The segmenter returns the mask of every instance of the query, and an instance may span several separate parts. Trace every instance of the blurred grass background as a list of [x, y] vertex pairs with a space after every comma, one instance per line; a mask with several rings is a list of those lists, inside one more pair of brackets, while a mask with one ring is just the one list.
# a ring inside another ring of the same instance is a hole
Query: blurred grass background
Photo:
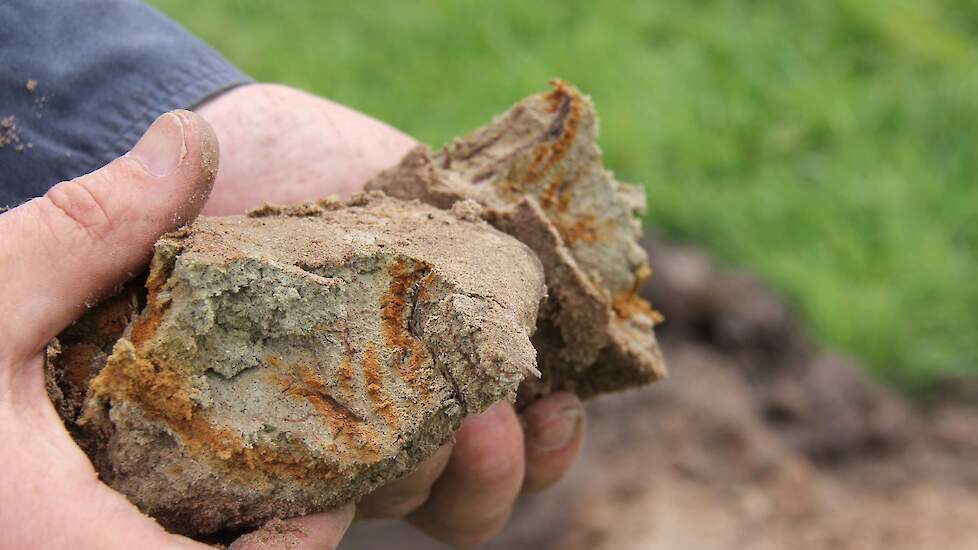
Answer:
[[525, 2], [521, 0], [324, 2], [319, 0], [152, 0], [154, 4], [203, 37], [258, 80], [287, 83], [328, 97], [387, 121], [435, 146], [484, 123], [524, 95], [546, 88], [547, 79], [560, 75], [593, 96], [601, 117], [606, 162], [622, 180], [645, 183], [649, 196], [647, 223], [671, 235], [700, 243], [726, 261], [753, 269], [795, 304], [823, 343], [864, 359], [876, 375], [913, 394], [978, 373], [978, 46], [978, 3], [968, 0], [705, 0]]

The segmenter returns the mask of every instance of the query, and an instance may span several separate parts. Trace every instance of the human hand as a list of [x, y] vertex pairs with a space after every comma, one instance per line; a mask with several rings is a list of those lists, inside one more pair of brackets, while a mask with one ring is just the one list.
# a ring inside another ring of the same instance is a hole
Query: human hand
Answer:
[[[157, 237], [193, 220], [206, 201], [217, 169], [217, 141], [210, 127], [197, 114], [177, 110], [159, 118], [130, 153], [95, 172], [55, 186], [47, 194], [0, 215], [0, 374], [0, 496], [0, 545], [4, 548], [167, 548], [208, 549], [205, 545], [168, 533], [118, 493], [101, 482], [86, 455], [71, 439], [47, 395], [43, 370], [45, 345], [88, 307], [145, 266]], [[237, 548], [264, 548], [268, 542], [293, 542], [292, 548], [335, 547], [353, 516], [352, 505], [336, 511], [293, 519], [235, 542]]]
[[[396, 163], [416, 142], [404, 134], [376, 120], [324, 99], [281, 85], [253, 85], [240, 87], [221, 95], [196, 110], [213, 125], [221, 143], [221, 170], [204, 214], [239, 213], [267, 202], [288, 203], [315, 199], [333, 193], [348, 195], [361, 189], [366, 180], [379, 171]], [[444, 446], [409, 476], [383, 487], [358, 504], [360, 517], [403, 517], [441, 541], [458, 546], [474, 546], [487, 540], [504, 526], [519, 493], [540, 490], [558, 481], [575, 461], [583, 438], [583, 409], [575, 395], [564, 393], [543, 398], [518, 415], [510, 404], [498, 403], [481, 415], [466, 419], [453, 444]]]

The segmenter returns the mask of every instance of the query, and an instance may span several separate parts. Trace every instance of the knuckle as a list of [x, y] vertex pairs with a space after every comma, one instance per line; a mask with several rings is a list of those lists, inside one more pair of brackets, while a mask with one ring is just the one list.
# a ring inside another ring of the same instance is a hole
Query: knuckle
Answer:
[[511, 418], [507, 417], [491, 424], [479, 426], [478, 430], [471, 430], [457, 440], [452, 461], [469, 485], [480, 487], [494, 487], [523, 476], [525, 460], [522, 431], [514, 414]]
[[430, 492], [428, 491], [422, 491], [401, 496], [397, 496], [386, 499], [384, 503], [377, 506], [371, 511], [371, 516], [380, 519], [384, 519], [401, 518], [407, 516], [418, 509], [427, 502]]
[[113, 228], [113, 219], [103, 203], [87, 184], [82, 181], [73, 180], [60, 183], [49, 190], [44, 196], [51, 208], [45, 209], [41, 219], [52, 231], [59, 234], [63, 232], [63, 225], [56, 217], [67, 221], [79, 230], [86, 234], [93, 240], [102, 240]]
[[522, 475], [524, 466], [524, 455], [516, 445], [496, 445], [483, 447], [480, 452], [468, 453], [464, 466], [466, 476], [473, 485], [484, 487], [492, 487], [506, 482]]

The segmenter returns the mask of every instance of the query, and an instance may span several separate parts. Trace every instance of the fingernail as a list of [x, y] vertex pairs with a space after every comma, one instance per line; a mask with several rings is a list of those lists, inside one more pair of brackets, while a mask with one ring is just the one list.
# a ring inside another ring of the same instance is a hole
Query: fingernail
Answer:
[[147, 172], [157, 177], [162, 177], [170, 175], [178, 168], [187, 152], [185, 143], [184, 128], [179, 116], [173, 113], [166, 113], [158, 118], [126, 156], [140, 163]]
[[581, 408], [574, 406], [562, 410], [555, 416], [530, 427], [530, 442], [534, 452], [539, 453], [551, 452], [566, 447], [576, 435], [582, 416]]

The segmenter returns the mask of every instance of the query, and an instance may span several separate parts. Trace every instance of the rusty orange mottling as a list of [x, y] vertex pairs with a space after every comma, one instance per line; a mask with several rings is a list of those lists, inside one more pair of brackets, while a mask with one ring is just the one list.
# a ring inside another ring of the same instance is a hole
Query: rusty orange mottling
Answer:
[[[246, 444], [239, 434], [228, 428], [211, 424], [206, 411], [195, 408], [188, 385], [189, 369], [173, 364], [165, 364], [137, 355], [127, 357], [111, 357], [104, 369], [89, 382], [89, 390], [102, 399], [135, 403], [148, 419], [163, 423], [179, 437], [187, 449], [238, 481], [256, 484], [266, 483], [271, 479], [303, 479], [308, 476], [318, 479], [330, 479], [336, 475], [336, 466], [314, 462], [306, 449], [297, 443], [281, 443], [274, 447], [262, 443]], [[365, 448], [359, 454], [361, 459], [370, 456], [376, 459], [376, 452]], [[239, 464], [247, 464], [251, 477], [243, 477]]]
[[[276, 380], [283, 388], [287, 394], [304, 399], [310, 403], [316, 411], [325, 416], [333, 423], [345, 422], [351, 419], [358, 419], [357, 415], [330, 395], [330, 391], [321, 374], [315, 371], [309, 365], [299, 364], [289, 367], [287, 375], [277, 375]], [[275, 359], [267, 361], [272, 365], [281, 368], [279, 360]]]
[[421, 263], [410, 263], [396, 259], [388, 268], [391, 279], [388, 291], [380, 299], [382, 328], [386, 346], [393, 352], [400, 378], [415, 389], [421, 391], [418, 379], [420, 367], [427, 357], [427, 351], [410, 333], [407, 327], [408, 317], [412, 309], [408, 301], [413, 291], [419, 299], [426, 295], [425, 284], [430, 281], [428, 266]]
[[639, 295], [632, 293], [625, 293], [614, 298], [612, 305], [613, 309], [618, 316], [623, 319], [628, 319], [638, 315], [644, 315], [650, 318], [656, 324], [660, 323], [663, 319], [660, 313], [652, 308], [651, 304]]
[[347, 353], [342, 358], [336, 373], [336, 377], [339, 385], [344, 394], [345, 399], [353, 401], [356, 397], [355, 378], [352, 359]]
[[271, 366], [287, 371], [285, 375], [276, 374], [276, 380], [287, 394], [307, 401], [328, 426], [337, 431], [337, 437], [346, 445], [348, 453], [352, 454], [365, 461], [376, 460], [380, 453], [378, 434], [370, 424], [345, 405], [332, 396], [323, 376], [309, 365], [303, 364], [292, 365], [284, 369], [277, 358], [269, 357]]
[[564, 83], [556, 80], [551, 82], [554, 90], [544, 97], [548, 104], [547, 111], [557, 114], [553, 123], [555, 127], [546, 134], [546, 140], [535, 147], [532, 158], [528, 166], [516, 180], [523, 183], [532, 182], [538, 182], [543, 176], [547, 172], [563, 158], [570, 149], [578, 134], [579, 127], [583, 112], [582, 99], [578, 93]]
[[155, 334], [161, 323], [170, 304], [161, 304], [158, 297], [160, 288], [155, 285], [150, 287], [147, 296], [147, 306], [143, 314], [141, 315], [133, 322], [129, 337], [134, 346], [138, 346], [148, 340]]
[[632, 287], [627, 291], [615, 297], [612, 302], [613, 309], [618, 316], [623, 319], [628, 319], [636, 315], [645, 315], [651, 319], [653, 323], [657, 325], [663, 322], [664, 318], [658, 311], [653, 308], [649, 302], [640, 296], [641, 289], [645, 282], [651, 277], [652, 273], [650, 267], [646, 264], [641, 264], [635, 272]]
[[576, 243], [581, 242], [592, 244], [601, 241], [606, 230], [610, 224], [609, 222], [599, 223], [595, 220], [594, 216], [589, 214], [585, 215], [580, 215], [568, 222], [562, 220], [553, 222], [567, 247], [568, 246], [574, 246]]
[[368, 344], [364, 349], [363, 358], [363, 371], [365, 379], [365, 385], [368, 396], [373, 404], [373, 409], [391, 429], [399, 429], [401, 421], [392, 398], [386, 388], [384, 382], [383, 368], [372, 345]]

